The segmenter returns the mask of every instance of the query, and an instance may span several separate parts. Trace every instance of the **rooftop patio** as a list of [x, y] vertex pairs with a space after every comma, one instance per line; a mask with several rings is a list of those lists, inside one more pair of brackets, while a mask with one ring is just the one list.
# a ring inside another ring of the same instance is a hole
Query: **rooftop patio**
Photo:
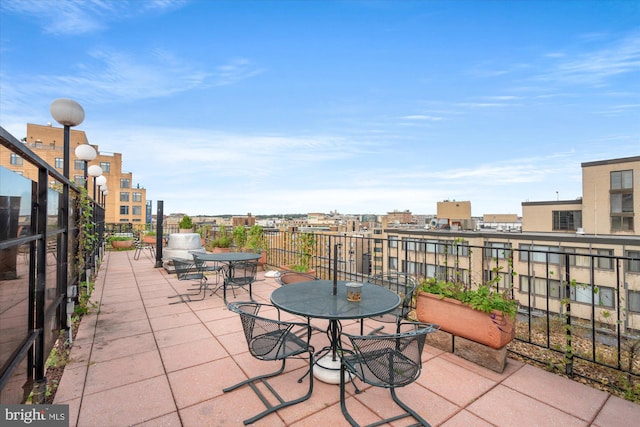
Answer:
[[[133, 251], [107, 252], [97, 277], [93, 300], [99, 304], [99, 310], [83, 317], [71, 353], [71, 362], [67, 365], [57, 391], [54, 404], [70, 404], [70, 426], [239, 426], [244, 419], [261, 411], [265, 407], [250, 389], [242, 388], [226, 394], [221, 390], [252, 375], [273, 371], [276, 365], [254, 359], [248, 352], [239, 317], [225, 307], [220, 292], [201, 301], [169, 305], [169, 296], [184, 293], [193, 282], [178, 281], [176, 276], [156, 267], [146, 251], [135, 261]], [[427, 346], [423, 353], [423, 371], [418, 381], [398, 391], [398, 395], [434, 426], [532, 426], [536, 425], [589, 426], [624, 426], [640, 418], [640, 406], [565, 378], [510, 359], [505, 372], [499, 374], [452, 355]], [[340, 410], [339, 386], [315, 381], [313, 395], [306, 402], [283, 409], [255, 423], [260, 426], [309, 426], [318, 424], [340, 426], [347, 424]], [[356, 396], [351, 385], [347, 389], [349, 410], [360, 423], [369, 423], [391, 415], [394, 408], [388, 390], [361, 386], [364, 392]], [[305, 371], [305, 361], [295, 360], [287, 363], [287, 371], [272, 383], [286, 394], [301, 392], [307, 386], [296, 381]], [[270, 293], [280, 285], [260, 271], [252, 293], [256, 300], [268, 302]], [[327, 336], [315, 333], [311, 342], [317, 349], [327, 344]], [[355, 322], [342, 325], [346, 331], [358, 332], [360, 324]], [[246, 299], [241, 290], [237, 300]]]

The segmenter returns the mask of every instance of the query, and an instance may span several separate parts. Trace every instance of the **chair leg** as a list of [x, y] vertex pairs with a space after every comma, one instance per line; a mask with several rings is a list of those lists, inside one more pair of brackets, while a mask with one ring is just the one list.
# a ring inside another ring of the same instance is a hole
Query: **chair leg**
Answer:
[[412, 426], [418, 426], [431, 427], [431, 425], [412, 409], [399, 399], [395, 391], [395, 387], [390, 389], [393, 401], [406, 411], [406, 414], [388, 420], [392, 420], [402, 418], [406, 416], [411, 416], [419, 422]]
[[[431, 427], [431, 425], [412, 409], [398, 398], [395, 391], [395, 388], [390, 388], [393, 401], [405, 411], [404, 413], [373, 423], [367, 425], [366, 427], [374, 427], [388, 424], [407, 417], [413, 417], [417, 422], [408, 427], [416, 427], [420, 426], [427, 427]], [[346, 406], [346, 400], [345, 381], [346, 369], [344, 364], [341, 364], [340, 377], [340, 404], [343, 415], [352, 426], [359, 427], [359, 425], [349, 413]], [[353, 383], [353, 376], [351, 379]]]
[[[261, 400], [267, 409], [260, 413], [243, 421], [245, 425], [251, 424], [257, 421], [267, 415], [277, 411], [282, 408], [302, 402], [310, 398], [313, 390], [313, 376], [310, 375], [309, 388], [306, 394], [296, 399], [285, 401], [268, 382], [267, 379], [281, 374], [285, 370], [286, 359], [283, 359], [281, 367], [277, 371], [267, 374], [257, 376], [250, 378], [232, 386], [223, 389], [223, 392], [229, 392], [248, 384], [254, 392]], [[277, 399], [280, 403], [276, 405], [272, 405], [265, 397], [261, 390], [256, 385], [257, 382], [263, 384]], [[313, 351], [309, 351], [310, 370], [313, 363]]]

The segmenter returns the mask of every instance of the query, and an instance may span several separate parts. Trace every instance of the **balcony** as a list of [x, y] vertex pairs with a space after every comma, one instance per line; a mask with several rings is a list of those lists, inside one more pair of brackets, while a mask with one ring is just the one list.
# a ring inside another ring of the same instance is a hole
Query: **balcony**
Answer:
[[[227, 310], [220, 295], [207, 296], [203, 301], [171, 305], [166, 297], [187, 291], [188, 284], [154, 265], [146, 252], [136, 261], [133, 251], [123, 252], [107, 252], [97, 278], [93, 298], [100, 308], [83, 317], [73, 347], [70, 362], [66, 368], [55, 397], [55, 404], [70, 404], [70, 426], [108, 425], [113, 426], [129, 425], [238, 426], [248, 415], [262, 411], [263, 405], [251, 391], [240, 389], [224, 395], [222, 389], [245, 378], [273, 367], [250, 356], [247, 351], [238, 316]], [[417, 382], [397, 392], [434, 426], [479, 425], [568, 425], [620, 426], [640, 417], [640, 406], [610, 394], [514, 360], [509, 359], [504, 373], [498, 374], [452, 355], [427, 346], [423, 354], [423, 371]], [[340, 410], [338, 386], [315, 381], [312, 397], [305, 403], [286, 408], [259, 421], [256, 425], [306, 426], [322, 424], [340, 426], [347, 424]], [[389, 415], [390, 397], [387, 390], [367, 388], [357, 397], [348, 386], [348, 405], [360, 422], [371, 422]], [[260, 272], [252, 293], [257, 301], [268, 301], [271, 291], [280, 285]], [[295, 388], [304, 367], [304, 362], [288, 364], [285, 373], [277, 382]], [[313, 338], [316, 348], [325, 345], [327, 337], [316, 333]], [[359, 331], [359, 323], [343, 324], [345, 330]]]

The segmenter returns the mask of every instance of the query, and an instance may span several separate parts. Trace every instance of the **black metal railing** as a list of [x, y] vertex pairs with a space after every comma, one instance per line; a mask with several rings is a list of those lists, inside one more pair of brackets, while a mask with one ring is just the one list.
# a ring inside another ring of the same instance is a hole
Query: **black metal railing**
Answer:
[[[42, 403], [46, 384], [45, 362], [62, 329], [69, 328], [77, 287], [97, 266], [102, 244], [101, 238], [104, 227], [104, 209], [92, 200], [81, 203], [82, 189], [40, 158], [24, 144], [0, 127], [0, 151], [7, 152], [7, 158], [21, 159], [24, 168], [29, 170], [30, 180], [0, 166], [0, 326], [2, 344], [0, 348], [0, 404], [22, 403], [30, 392], [34, 391], [34, 403]], [[92, 209], [91, 219], [82, 219], [82, 209]], [[85, 227], [98, 240], [85, 241]]]

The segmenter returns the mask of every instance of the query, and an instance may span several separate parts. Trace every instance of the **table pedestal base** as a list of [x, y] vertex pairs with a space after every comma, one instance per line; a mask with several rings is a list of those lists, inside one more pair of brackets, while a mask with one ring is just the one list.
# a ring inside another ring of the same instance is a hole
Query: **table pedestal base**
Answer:
[[[329, 353], [317, 360], [313, 367], [313, 374], [315, 378], [325, 383], [332, 384], [340, 384], [340, 369], [341, 361], [339, 357], [334, 361], [331, 354]], [[347, 379], [350, 379], [350, 373], [346, 372]]]

